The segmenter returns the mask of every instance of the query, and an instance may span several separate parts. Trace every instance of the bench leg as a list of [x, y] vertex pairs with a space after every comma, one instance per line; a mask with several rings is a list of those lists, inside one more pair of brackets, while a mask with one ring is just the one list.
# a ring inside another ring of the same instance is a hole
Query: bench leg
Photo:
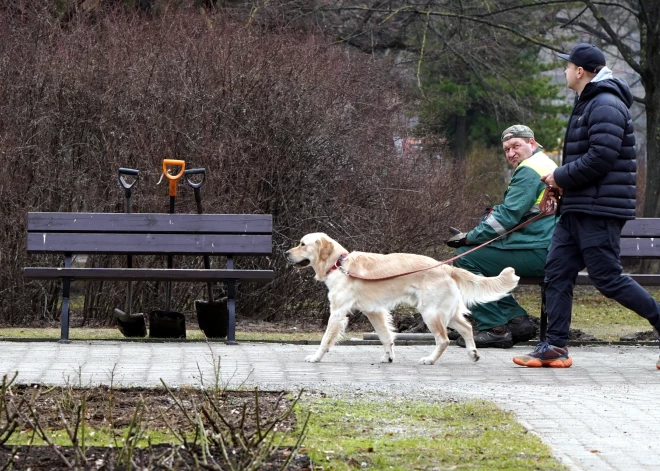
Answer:
[[[62, 301], [61, 324], [61, 338], [59, 343], [70, 343], [69, 336], [69, 309], [70, 287], [71, 279], [67, 277], [62, 279], [63, 283]], [[65, 262], [64, 264], [65, 268], [70, 268], [72, 263], [72, 254], [65, 254]]]
[[228, 318], [227, 344], [232, 345], [237, 345], [235, 338], [235, 325], [236, 321], [235, 316], [235, 281], [231, 279], [228, 283], [228, 294], [227, 298]]
[[541, 342], [545, 341], [547, 329], [547, 325], [548, 319], [547, 321], [546, 300], [546, 288], [545, 283], [541, 283], [541, 303], [540, 326], [539, 339]]
[[[227, 299], [228, 319], [227, 344], [232, 345], [236, 345], [237, 343], [235, 339], [235, 325], [236, 321], [235, 316], [235, 284], [236, 280], [228, 280], [227, 284], [228, 292]], [[227, 269], [234, 269], [233, 256], [228, 256], [226, 264]]]
[[69, 307], [70, 285], [70, 278], [63, 278], [63, 290], [62, 301], [61, 324], [61, 338], [59, 343], [70, 343], [69, 336]]

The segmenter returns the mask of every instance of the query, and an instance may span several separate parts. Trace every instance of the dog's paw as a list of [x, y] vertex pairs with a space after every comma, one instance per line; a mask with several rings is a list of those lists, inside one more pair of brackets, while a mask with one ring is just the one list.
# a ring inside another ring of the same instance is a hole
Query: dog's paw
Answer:
[[394, 361], [394, 354], [391, 354], [387, 353], [382, 356], [381, 355], [380, 362], [383, 363], [390, 363]]
[[435, 362], [432, 357], [424, 357], [419, 360], [419, 364], [426, 365], [433, 365]]
[[469, 350], [468, 353], [469, 358], [474, 362], [475, 362], [479, 361], [480, 357], [480, 356], [477, 350], [475, 349], [473, 350]]
[[305, 360], [307, 362], [315, 363], [320, 362], [321, 358], [321, 355], [315, 354], [311, 354], [306, 357]]

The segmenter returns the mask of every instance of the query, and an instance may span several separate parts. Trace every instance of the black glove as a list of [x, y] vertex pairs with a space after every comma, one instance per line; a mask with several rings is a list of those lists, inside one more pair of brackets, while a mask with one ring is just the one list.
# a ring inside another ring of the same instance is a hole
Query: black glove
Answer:
[[481, 217], [479, 221], [485, 221], [490, 215], [493, 211], [493, 208], [491, 207], [487, 207]]
[[448, 240], [446, 241], [446, 245], [453, 248], [458, 248], [467, 245], [466, 233], [461, 232], [455, 235]]

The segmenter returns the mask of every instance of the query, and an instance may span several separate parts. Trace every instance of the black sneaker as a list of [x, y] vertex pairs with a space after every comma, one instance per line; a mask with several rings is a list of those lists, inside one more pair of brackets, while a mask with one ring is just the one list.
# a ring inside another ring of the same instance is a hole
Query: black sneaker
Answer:
[[[507, 327], [508, 326], [498, 326], [493, 328], [481, 331], [474, 332], [474, 340], [477, 348], [512, 348], [514, 343], [513, 342], [511, 333]], [[460, 336], [456, 341], [458, 346], [465, 348], [465, 340]]]
[[511, 333], [513, 344], [515, 344], [533, 339], [537, 336], [537, 327], [532, 322], [529, 317], [525, 315], [516, 317], [510, 320], [507, 325], [508, 328]]
[[460, 334], [455, 330], [451, 328], [447, 328], [447, 334], [449, 339], [452, 340], [457, 340], [459, 337], [460, 339]]

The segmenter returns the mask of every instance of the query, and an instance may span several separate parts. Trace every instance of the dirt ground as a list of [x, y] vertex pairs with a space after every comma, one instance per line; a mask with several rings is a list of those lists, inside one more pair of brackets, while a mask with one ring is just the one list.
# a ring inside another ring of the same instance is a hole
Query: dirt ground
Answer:
[[[67, 446], [0, 446], [0, 469], [37, 470], [71, 469], [67, 465], [78, 463], [78, 469], [101, 470], [126, 469], [125, 465], [117, 462], [121, 451], [121, 439], [132, 422], [138, 405], [145, 412], [139, 426], [151, 432], [173, 431], [191, 438], [195, 430], [194, 411], [200, 411], [204, 405], [208, 411], [216, 411], [221, 418], [209, 419], [201, 415], [206, 430], [221, 430], [227, 441], [228, 454], [235, 464], [247, 454], [231, 440], [233, 436], [249, 439], [257, 430], [257, 420], [262, 431], [273, 424], [280, 432], [291, 432], [296, 424], [295, 416], [288, 413], [293, 399], [279, 392], [259, 392], [256, 400], [254, 392], [221, 391], [204, 393], [194, 389], [180, 389], [169, 393], [164, 389], [133, 388], [129, 389], [113, 389], [102, 387], [89, 389], [55, 388], [48, 389], [42, 386], [12, 386], [5, 395], [6, 411], [11, 415], [17, 412], [16, 433], [24, 444], [33, 433], [35, 418], [47, 433], [64, 430], [64, 419], [71, 430], [75, 430], [75, 424], [83, 425], [77, 414], [84, 400], [85, 407], [84, 422], [86, 430], [115, 430], [119, 446], [89, 447], [81, 454], [81, 447]], [[137, 449], [132, 459], [132, 465], [138, 469], [203, 469], [194, 462], [202, 457], [202, 451], [198, 446], [161, 444]], [[278, 470], [292, 452], [291, 448], [277, 448], [265, 458], [258, 470]], [[309, 460], [300, 449], [294, 456], [288, 469], [298, 471], [309, 469]], [[219, 464], [223, 463], [222, 448], [211, 446], [209, 451]], [[0, 439], [4, 437], [3, 431], [10, 422], [4, 410], [0, 423]]]

